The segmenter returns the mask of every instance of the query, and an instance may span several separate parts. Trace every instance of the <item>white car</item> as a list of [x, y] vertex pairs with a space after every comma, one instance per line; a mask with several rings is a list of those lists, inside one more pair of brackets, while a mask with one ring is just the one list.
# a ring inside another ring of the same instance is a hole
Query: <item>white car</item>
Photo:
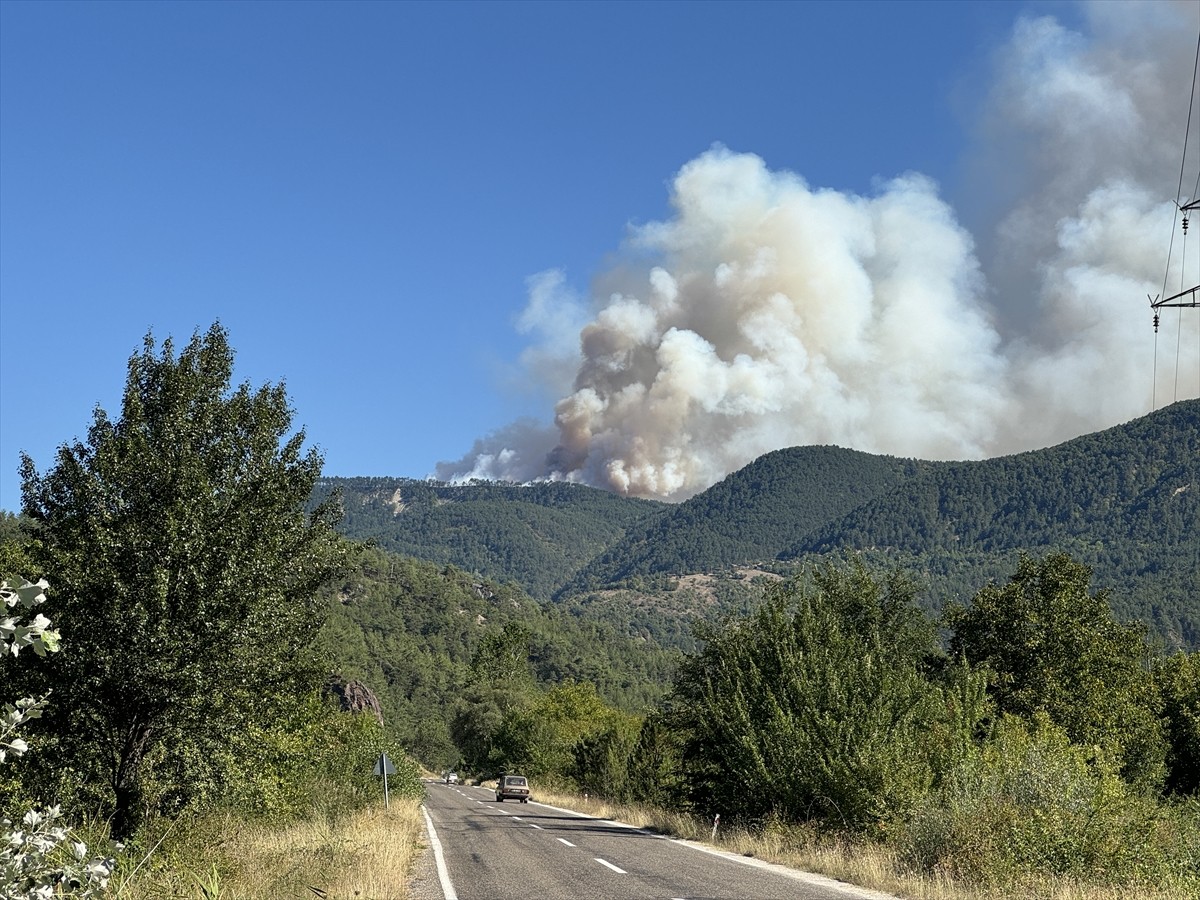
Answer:
[[459, 784], [459, 778], [457, 773], [453, 772], [448, 772], [445, 776], [445, 782], [447, 785], [452, 784]]
[[530, 798], [530, 790], [526, 777], [518, 775], [507, 775], [499, 777], [495, 793], [496, 802], [502, 802], [506, 799], [518, 800], [523, 803], [527, 803]]

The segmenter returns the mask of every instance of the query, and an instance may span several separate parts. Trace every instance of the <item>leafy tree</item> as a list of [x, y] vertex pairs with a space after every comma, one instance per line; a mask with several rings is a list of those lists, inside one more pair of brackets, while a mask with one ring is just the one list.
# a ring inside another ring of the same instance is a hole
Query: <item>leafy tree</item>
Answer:
[[0, 546], [11, 543], [22, 543], [27, 539], [22, 529], [22, 518], [6, 511], [0, 510]]
[[[304, 651], [320, 621], [313, 591], [337, 569], [341, 553], [333, 505], [303, 511], [321, 470], [321, 454], [304, 448], [304, 430], [291, 433], [292, 415], [283, 384], [232, 388], [233, 353], [225, 330], [216, 323], [202, 337], [198, 331], [178, 356], [169, 338], [159, 351], [148, 333], [141, 353], [131, 356], [120, 416], [115, 421], [97, 407], [86, 441], [61, 445], [54, 468], [41, 476], [28, 456], [22, 456], [23, 510], [39, 527], [35, 555], [60, 581], [57, 621], [73, 652], [46, 668], [57, 700], [44, 721], [57, 739], [56, 752], [88, 785], [107, 786], [98, 799], [111, 807], [114, 834], [131, 834], [151, 799], [142, 789], [152, 783], [160, 798], [182, 805], [203, 792], [220, 790], [221, 775], [210, 766], [224, 737], [270, 719], [279, 702], [300, 692], [311, 676]], [[192, 761], [207, 773], [204, 779], [187, 770]]]
[[467, 770], [486, 776], [497, 774], [502, 767], [502, 762], [494, 751], [494, 745], [511, 707], [512, 697], [491, 689], [474, 686], [466, 692], [457, 707], [450, 725], [450, 733]]
[[504, 761], [533, 775], [554, 775], [570, 777], [576, 769], [581, 745], [595, 741], [600, 735], [610, 732], [628, 733], [632, 728], [633, 717], [615, 710], [604, 702], [591, 683], [569, 682], [554, 686], [537, 694], [518, 715], [507, 719], [497, 739], [498, 746], [505, 749]]
[[930, 785], [934, 773], [924, 744], [943, 704], [940, 691], [924, 671], [935, 644], [931, 625], [912, 604], [912, 585], [896, 575], [879, 581], [859, 566], [845, 571], [828, 567], [776, 588], [753, 614], [702, 629], [705, 648], [682, 665], [673, 696], [673, 722], [683, 731], [683, 762], [697, 807], [750, 818], [773, 814], [792, 820], [820, 817], [855, 829], [901, 814]]
[[499, 632], [491, 631], [485, 635], [473, 658], [471, 668], [472, 676], [475, 681], [495, 688], [518, 691], [527, 689], [532, 683], [529, 661], [529, 648], [531, 636], [529, 629], [520, 623], [512, 622], [505, 625]]
[[579, 789], [591, 795], [621, 800], [629, 796], [628, 784], [630, 756], [637, 731], [633, 723], [610, 727], [604, 731], [581, 738], [573, 748], [574, 760], [569, 772]]
[[517, 721], [525, 722], [534, 685], [529, 665], [529, 630], [519, 623], [510, 622], [501, 629], [486, 632], [475, 653], [470, 666], [470, 680], [451, 722], [450, 733], [468, 769], [488, 775], [496, 774], [525, 756], [526, 729], [513, 725]]
[[680, 733], [670, 726], [661, 712], [655, 712], [644, 719], [629, 757], [626, 790], [630, 799], [664, 807], [678, 807], [686, 797], [686, 785], [684, 778]]
[[32, 523], [21, 517], [0, 510], [0, 578], [6, 578], [12, 583], [16, 583], [27, 575], [34, 573], [37, 566], [30, 553], [32, 539], [28, 531]]
[[1169, 792], [1181, 794], [1195, 794], [1200, 791], [1200, 651], [1188, 654], [1178, 653], [1163, 660], [1154, 670], [1163, 704], [1163, 711], [1169, 743], [1168, 772], [1165, 787]]
[[1016, 572], [1005, 586], [990, 585], [979, 591], [970, 607], [953, 605], [946, 610], [945, 623], [951, 630], [950, 650], [975, 666], [985, 666], [992, 673], [991, 692], [999, 710], [1029, 720], [1043, 712], [1078, 745], [1098, 747], [1113, 758], [1126, 779], [1152, 787], [1162, 775], [1165, 743], [1155, 711], [1156, 699], [1143, 630], [1137, 626], [1120, 624], [1113, 619], [1106, 592], [1089, 593], [1091, 570], [1062, 553], [1052, 553], [1039, 562], [1023, 556]]

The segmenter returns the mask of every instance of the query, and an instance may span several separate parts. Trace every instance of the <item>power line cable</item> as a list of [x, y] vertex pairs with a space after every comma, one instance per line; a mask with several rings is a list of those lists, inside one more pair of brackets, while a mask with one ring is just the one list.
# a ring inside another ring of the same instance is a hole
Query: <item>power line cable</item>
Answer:
[[[1186, 169], [1192, 117], [1196, 102], [1197, 77], [1200, 72], [1200, 31], [1199, 29], [1193, 69], [1193, 74], [1177, 190], [1175, 201], [1175, 210], [1168, 247], [1168, 253], [1160, 297], [1167, 298], [1167, 283], [1174, 250], [1174, 235], [1181, 211], [1183, 215], [1183, 232], [1184, 238], [1182, 251], [1180, 295], [1186, 292], [1185, 270], [1186, 266], [1186, 240], [1188, 225], [1188, 216], [1183, 207], [1196, 203], [1200, 192], [1200, 168], [1198, 168], [1196, 184], [1187, 204], [1182, 203], [1182, 186]], [[1158, 300], [1151, 300], [1154, 311], [1154, 345], [1152, 379], [1152, 408], [1156, 408], [1158, 327], [1159, 323]], [[1174, 381], [1174, 400], [1178, 401], [1178, 382], [1182, 340], [1182, 306], [1180, 306]]]

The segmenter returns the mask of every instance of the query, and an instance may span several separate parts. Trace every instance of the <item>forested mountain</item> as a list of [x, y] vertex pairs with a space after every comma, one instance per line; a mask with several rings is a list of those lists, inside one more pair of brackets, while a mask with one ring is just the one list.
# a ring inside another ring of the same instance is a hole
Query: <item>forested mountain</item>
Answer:
[[619, 539], [629, 525], [646, 516], [656, 516], [670, 507], [663, 503], [622, 497], [596, 488], [566, 483], [540, 483], [527, 486], [497, 483], [446, 484], [412, 478], [324, 478], [314, 493], [314, 505], [336, 489], [341, 491], [344, 516], [341, 531], [351, 538], [370, 541], [386, 550], [459, 567], [500, 582], [515, 581], [533, 597], [546, 599], [584, 565]]
[[392, 732], [406, 736], [422, 759], [454, 758], [448, 725], [465, 685], [470, 679], [472, 661], [485, 641], [515, 630], [527, 650], [531, 676], [538, 684], [553, 685], [576, 682], [592, 685], [603, 700], [621, 709], [643, 710], [659, 700], [669, 684], [679, 655], [650, 641], [635, 639], [601, 622], [580, 618], [549, 604], [533, 600], [519, 589], [473, 576], [457, 568], [401, 556], [370, 547], [360, 550], [350, 572], [329, 587], [325, 598], [331, 611], [320, 636], [321, 654], [344, 678], [360, 680], [377, 693]]
[[[756, 566], [783, 571], [814, 557], [855, 555], [883, 568], [898, 566], [917, 575], [927, 607], [969, 596], [982, 585], [1012, 571], [1020, 552], [1065, 551], [1094, 568], [1096, 585], [1111, 590], [1114, 610], [1122, 617], [1150, 622], [1172, 646], [1200, 645], [1200, 400], [1180, 402], [1129, 423], [1041, 450], [988, 460], [950, 463], [899, 459], [833, 447], [799, 447], [769, 453], [700, 494], [676, 506], [626, 498], [578, 485], [441, 484], [401, 479], [326, 479], [317, 494], [340, 488], [346, 515], [343, 532], [399, 553], [454, 565], [494, 580], [516, 582], [534, 598], [554, 598], [575, 610], [679, 646], [682, 622], [700, 606], [744, 603], [747, 592], [729, 574], [737, 566]], [[701, 600], [680, 598], [674, 576], [714, 572], [716, 584]], [[634, 588], [631, 595], [596, 594], [611, 588]]]
[[1019, 552], [1065, 551], [1094, 569], [1096, 584], [1110, 589], [1117, 614], [1150, 622], [1173, 643], [1200, 645], [1200, 438], [1200, 401], [1185, 401], [1116, 428], [1077, 438], [1052, 448], [984, 461], [931, 465], [845, 516], [797, 540], [782, 556], [789, 559], [839, 552], [870, 552], [917, 563], [919, 568], [941, 573], [941, 584], [933, 587], [943, 595], [976, 589]]
[[1097, 586], [1109, 589], [1113, 609], [1121, 618], [1145, 621], [1171, 646], [1200, 647], [1200, 401], [1184, 401], [1134, 421], [1046, 449], [982, 461], [950, 463], [906, 461], [832, 448], [798, 448], [769, 454], [655, 520], [641, 522], [578, 575], [559, 596], [621, 582], [650, 586], [647, 577], [667, 573], [729, 570], [730, 564], [798, 563], [817, 557], [858, 557], [881, 569], [900, 567], [918, 578], [923, 604], [937, 610], [945, 601], [969, 597], [981, 586], [1012, 571], [1021, 552], [1065, 551], [1093, 568]]
[[826, 446], [788, 448], [768, 453], [707, 490], [653, 518], [642, 519], [628, 529], [623, 540], [608, 549], [558, 592], [561, 596], [612, 584], [640, 575], [706, 572], [778, 557], [790, 549], [796, 536], [807, 534], [843, 516], [919, 472], [931, 464]]
[[976, 548], [988, 552], [1048, 546], [1130, 542], [1156, 550], [1193, 540], [1200, 514], [1200, 401], [1187, 401], [1116, 428], [1087, 435], [1047, 449], [973, 462], [924, 465], [916, 476], [875, 497], [845, 517], [829, 521], [796, 542], [783, 556], [825, 552], [839, 547], [890, 547], [917, 553], [935, 548]]

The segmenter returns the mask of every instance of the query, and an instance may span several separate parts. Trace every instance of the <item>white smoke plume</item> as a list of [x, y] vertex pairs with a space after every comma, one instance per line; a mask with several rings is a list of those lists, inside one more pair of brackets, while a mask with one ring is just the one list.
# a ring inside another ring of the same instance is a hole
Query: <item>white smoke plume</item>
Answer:
[[[522, 422], [481, 440], [462, 461], [439, 465], [439, 478], [569, 479], [639, 496], [683, 500], [774, 448], [829, 443], [871, 452], [931, 459], [977, 458], [1038, 447], [1135, 418], [1157, 404], [1200, 394], [1200, 310], [1167, 310], [1159, 342], [1158, 384], [1151, 385], [1156, 351], [1147, 295], [1161, 294], [1191, 85], [1197, 26], [1196, 4], [1099, 3], [1089, 8], [1089, 36], [1071, 32], [1051, 18], [1021, 20], [1002, 54], [984, 122], [985, 148], [974, 165], [981, 183], [1007, 185], [999, 221], [973, 240], [931, 180], [915, 172], [896, 176], [867, 197], [814, 187], [792, 172], [772, 172], [758, 156], [715, 147], [682, 167], [671, 186], [672, 217], [634, 229], [625, 246], [627, 261], [597, 280], [586, 312], [557, 272], [534, 277], [521, 327], [539, 338], [523, 362], [548, 382], [562, 384], [553, 429]], [[1197, 278], [1174, 267], [1165, 284], [1169, 295]]]

